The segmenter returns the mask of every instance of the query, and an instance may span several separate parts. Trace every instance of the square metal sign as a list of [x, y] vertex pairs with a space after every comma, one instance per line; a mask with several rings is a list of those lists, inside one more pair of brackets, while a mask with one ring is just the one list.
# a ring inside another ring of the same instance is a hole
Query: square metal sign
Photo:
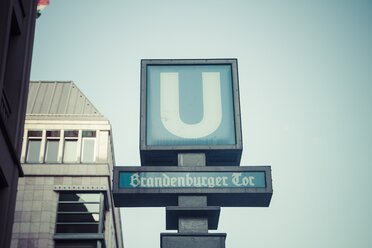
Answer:
[[185, 60], [165, 60], [141, 60], [141, 121], [140, 142], [141, 164], [145, 166], [154, 165], [177, 165], [177, 154], [187, 152], [201, 152], [206, 154], [207, 165], [239, 165], [242, 148], [237, 63], [237, 59], [207, 59]]

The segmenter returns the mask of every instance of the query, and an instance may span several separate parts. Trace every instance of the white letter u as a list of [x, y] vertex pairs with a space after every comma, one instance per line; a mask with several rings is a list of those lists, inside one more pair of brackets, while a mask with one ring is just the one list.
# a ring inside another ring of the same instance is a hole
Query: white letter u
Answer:
[[221, 93], [220, 86], [220, 72], [202, 72], [203, 90], [203, 102], [204, 112], [202, 120], [198, 123], [194, 124], [187, 124], [182, 121], [180, 117], [179, 106], [179, 85], [178, 72], [165, 72], [160, 74], [160, 104], [161, 120], [166, 129], [174, 135], [184, 138], [199, 138], [204, 137], [214, 132], [220, 125], [222, 118]]

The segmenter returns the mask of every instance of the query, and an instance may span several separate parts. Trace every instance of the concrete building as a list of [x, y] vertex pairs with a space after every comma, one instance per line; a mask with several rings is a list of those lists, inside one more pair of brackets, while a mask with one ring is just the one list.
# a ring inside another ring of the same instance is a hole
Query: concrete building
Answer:
[[23, 138], [21, 160], [24, 176], [19, 181], [11, 247], [108, 247], [123, 247], [122, 234], [119, 209], [114, 207], [112, 195], [112, 177], [113, 167], [115, 163], [110, 123], [92, 104], [77, 87], [73, 82], [56, 82], [34, 81], [30, 84]]
[[23, 174], [19, 158], [20, 158], [23, 132], [30, 71], [34, 34], [37, 1], [33, 0], [1, 0], [0, 3], [0, 152], [0, 247], [9, 247], [10, 245], [18, 179]]

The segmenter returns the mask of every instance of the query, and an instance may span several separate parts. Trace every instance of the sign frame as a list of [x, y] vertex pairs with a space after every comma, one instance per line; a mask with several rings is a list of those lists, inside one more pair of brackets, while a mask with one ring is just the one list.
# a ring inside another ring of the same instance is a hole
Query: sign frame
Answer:
[[[138, 166], [114, 166], [113, 194], [115, 206], [122, 207], [155, 207], [178, 206], [178, 195], [188, 195], [193, 196], [198, 195], [207, 196], [208, 202], [208, 206], [235, 207], [268, 207], [270, 203], [273, 191], [272, 186], [271, 166], [240, 166], [236, 167], [228, 166], [215, 166], [185, 167], [163, 166], [154, 166], [150, 167]], [[257, 188], [244, 187], [238, 188], [209, 188], [205, 187], [201, 188], [120, 188], [120, 172], [130, 172], [134, 173], [147, 172], [223, 172], [264, 172], [265, 176], [266, 188]]]
[[[242, 139], [240, 107], [239, 93], [237, 59], [233, 58], [231, 59], [145, 59], [141, 60], [141, 82], [140, 127], [140, 148], [141, 166], [177, 166], [178, 153], [187, 153], [189, 152], [206, 153], [206, 166], [237, 166], [240, 164], [242, 149]], [[233, 108], [233, 113], [235, 133], [235, 144], [229, 145], [156, 145], [147, 145], [147, 139], [146, 135], [147, 129], [147, 83], [148, 79], [147, 74], [147, 67], [156, 65], [171, 66], [175, 66], [221, 65], [231, 65], [231, 72]]]

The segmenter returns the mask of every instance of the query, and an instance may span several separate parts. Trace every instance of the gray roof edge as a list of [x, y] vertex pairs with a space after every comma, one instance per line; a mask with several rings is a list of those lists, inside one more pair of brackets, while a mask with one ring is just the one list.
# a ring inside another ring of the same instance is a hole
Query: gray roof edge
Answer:
[[26, 119], [34, 120], [39, 119], [52, 120], [56, 119], [54, 120], [100, 120], [109, 121], [108, 118], [105, 117], [101, 115], [61, 115], [41, 114], [26, 114]]
[[[86, 96], [73, 81], [63, 81], [41, 80], [37, 81], [34, 80], [30, 81], [28, 101], [27, 115], [45, 115], [54, 116], [58, 115], [63, 116], [70, 116], [68, 115], [77, 116], [103, 116]], [[70, 84], [70, 86], [58, 86], [61, 84]], [[88, 105], [88, 111], [85, 109]], [[54, 112], [50, 110], [54, 108]], [[69, 92], [66, 92], [67, 88]], [[61, 109], [65, 109], [62, 112]], [[78, 95], [81, 97], [76, 97]]]

